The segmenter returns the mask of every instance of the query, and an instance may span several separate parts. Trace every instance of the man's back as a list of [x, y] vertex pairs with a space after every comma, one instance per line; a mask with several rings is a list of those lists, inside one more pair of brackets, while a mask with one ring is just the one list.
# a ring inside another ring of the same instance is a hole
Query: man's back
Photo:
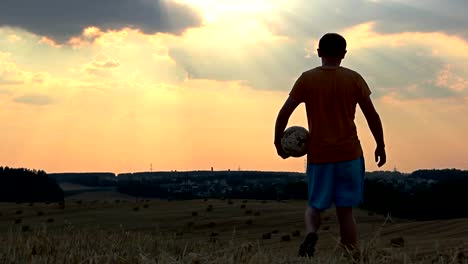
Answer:
[[305, 102], [311, 138], [308, 154], [308, 162], [313, 163], [325, 163], [336, 162], [355, 159], [363, 155], [354, 120], [357, 102], [368, 96], [372, 93], [363, 78], [356, 72], [346, 68], [338, 66], [327, 67], [321, 66], [305, 72], [299, 77], [289, 95], [297, 102]]

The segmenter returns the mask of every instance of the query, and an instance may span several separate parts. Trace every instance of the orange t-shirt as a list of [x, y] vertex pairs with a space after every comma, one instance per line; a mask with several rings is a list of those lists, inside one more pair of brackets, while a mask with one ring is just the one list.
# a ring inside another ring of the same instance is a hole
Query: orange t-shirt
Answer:
[[310, 142], [307, 157], [308, 163], [331, 163], [356, 159], [363, 155], [361, 146], [354, 121], [357, 103], [360, 98], [369, 96], [371, 92], [365, 81], [359, 73], [341, 66], [331, 67], [320, 66], [305, 72], [299, 77], [289, 95], [296, 101], [301, 103], [305, 102], [310, 136]]

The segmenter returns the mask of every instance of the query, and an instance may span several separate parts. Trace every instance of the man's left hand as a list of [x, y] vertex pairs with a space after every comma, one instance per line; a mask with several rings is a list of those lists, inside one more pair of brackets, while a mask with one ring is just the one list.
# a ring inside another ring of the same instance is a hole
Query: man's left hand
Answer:
[[281, 158], [286, 159], [290, 157], [290, 155], [285, 152], [281, 145], [281, 142], [275, 142], [275, 146], [277, 151], [277, 153]]

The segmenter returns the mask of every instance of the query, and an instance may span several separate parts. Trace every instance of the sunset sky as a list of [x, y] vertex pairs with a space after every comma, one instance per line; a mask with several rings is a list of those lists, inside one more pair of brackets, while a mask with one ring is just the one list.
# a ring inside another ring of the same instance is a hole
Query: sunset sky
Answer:
[[[356, 121], [366, 160], [366, 170], [397, 170], [409, 172], [419, 169], [442, 168], [468, 169], [468, 5], [466, 0], [372, 0], [106, 0], [41, 0], [1, 0], [0, 8], [0, 166], [35, 168], [53, 172], [109, 171], [115, 173], [141, 171], [155, 170], [228, 170], [304, 171], [304, 158], [281, 159], [277, 156], [273, 143], [274, 128], [276, 117], [294, 82], [302, 72], [320, 65], [316, 50], [319, 37], [328, 32], [338, 32], [348, 40], [348, 53], [342, 65], [357, 71], [365, 78], [373, 92], [371, 96], [383, 122], [388, 158], [385, 167], [377, 168], [373, 159], [375, 143], [361, 111], [357, 109]], [[300, 105], [288, 124], [307, 126], [304, 105]]]

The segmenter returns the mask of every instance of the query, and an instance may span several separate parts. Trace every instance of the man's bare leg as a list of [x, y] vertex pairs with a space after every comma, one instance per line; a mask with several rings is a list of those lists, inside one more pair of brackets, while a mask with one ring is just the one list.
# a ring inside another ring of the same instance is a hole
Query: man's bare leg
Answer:
[[353, 214], [352, 207], [337, 207], [336, 210], [337, 215], [340, 227], [341, 243], [349, 249], [358, 249], [358, 237], [357, 226], [354, 219]]
[[306, 235], [312, 232], [317, 232], [321, 224], [320, 210], [310, 207], [307, 207], [306, 211], [305, 212], [305, 221]]
[[320, 211], [314, 208], [308, 207], [305, 212], [305, 221], [306, 235], [304, 240], [301, 244], [299, 250], [299, 256], [306, 257], [313, 257], [315, 250], [315, 246], [317, 242], [318, 238], [317, 232], [321, 224]]

